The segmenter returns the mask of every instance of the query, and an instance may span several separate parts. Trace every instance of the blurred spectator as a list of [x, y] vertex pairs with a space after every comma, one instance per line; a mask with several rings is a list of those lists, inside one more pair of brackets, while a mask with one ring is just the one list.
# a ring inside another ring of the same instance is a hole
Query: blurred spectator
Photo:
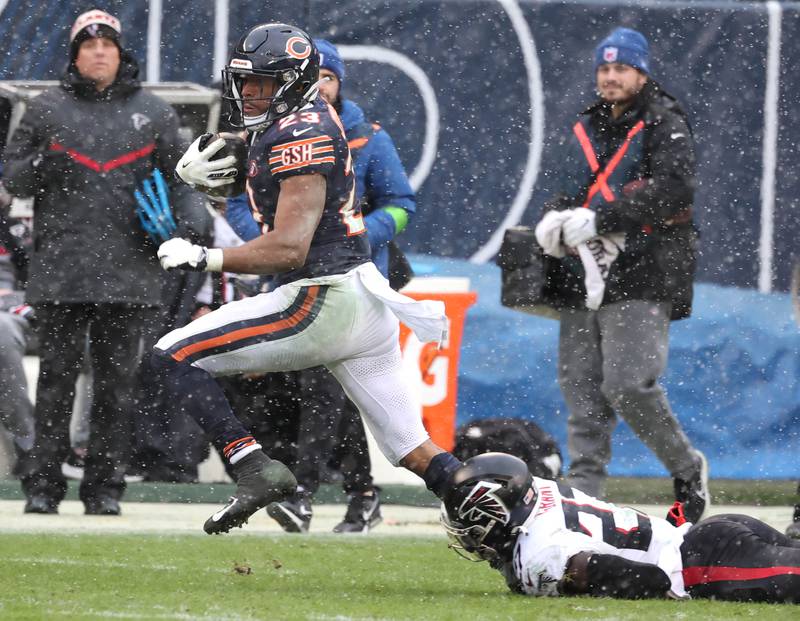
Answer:
[[596, 47], [594, 63], [599, 99], [583, 112], [569, 132], [571, 150], [550, 174], [560, 181], [560, 191], [545, 207], [546, 214], [536, 228], [537, 239], [546, 253], [560, 259], [558, 272], [553, 275], [564, 306], [560, 317], [559, 382], [570, 413], [568, 422], [569, 484], [595, 497], [602, 497], [616, 416], [621, 416], [673, 475], [676, 499], [684, 503], [687, 520], [698, 522], [708, 503], [707, 468], [704, 456], [692, 446], [673, 413], [658, 380], [667, 365], [670, 320], [687, 317], [691, 310], [696, 234], [692, 221], [695, 168], [693, 137], [682, 107], [650, 75], [648, 42], [640, 32], [619, 27]]
[[[17, 461], [34, 446], [34, 423], [33, 406], [28, 395], [28, 386], [23, 365], [23, 357], [34, 350], [35, 346], [31, 325], [33, 314], [31, 307], [24, 303], [24, 291], [28, 262], [28, 251], [30, 244], [30, 229], [23, 220], [10, 217], [8, 209], [12, 199], [0, 185], [0, 421], [12, 438]], [[12, 470], [15, 474], [18, 470], [18, 462]]]
[[[311, 498], [317, 490], [331, 452], [343, 476], [343, 489], [350, 496], [344, 520], [334, 528], [334, 532], [366, 532], [381, 521], [379, 496], [371, 476], [371, 466], [363, 423], [356, 407], [345, 395], [335, 378], [323, 366], [292, 373], [280, 374], [267, 379], [274, 395], [293, 393], [291, 388], [278, 389], [276, 384], [287, 383], [294, 386], [299, 419], [296, 426], [286, 430], [293, 434], [276, 440], [287, 453], [295, 457], [289, 462], [299, 484], [295, 498], [268, 506], [268, 512], [288, 532], [306, 532], [312, 517]], [[332, 105], [340, 116], [354, 161], [357, 197], [360, 201], [370, 243], [372, 260], [395, 289], [404, 286], [411, 277], [410, 266], [393, 240], [406, 226], [416, 210], [415, 196], [391, 137], [379, 125], [366, 121], [364, 113], [355, 102], [341, 98], [341, 89], [345, 75], [345, 67], [337, 48], [326, 40], [316, 38], [315, 43], [320, 53], [320, 78], [327, 78], [319, 87], [321, 96]], [[228, 220], [243, 239], [251, 239], [261, 234], [242, 200], [228, 201]]]
[[[144, 332], [153, 310], [161, 304], [162, 276], [153, 246], [138, 222], [134, 192], [155, 169], [172, 171], [182, 152], [175, 111], [164, 101], [140, 88], [137, 62], [120, 46], [121, 23], [114, 17], [98, 9], [79, 15], [70, 32], [70, 59], [60, 84], [32, 100], [6, 151], [5, 175], [9, 191], [16, 196], [34, 196], [34, 243], [26, 299], [35, 309], [40, 349], [40, 369], [35, 410], [35, 443], [19, 469], [28, 513], [55, 513], [68, 488], [60, 466], [70, 451], [69, 426], [76, 378], [79, 374], [87, 332], [94, 377], [89, 442], [79, 494], [87, 514], [119, 515], [131, 445], [132, 395]], [[190, 226], [192, 212], [203, 208], [200, 196], [176, 183], [171, 194], [181, 226]]]
[[[128, 479], [141, 477], [145, 481], [192, 483], [198, 481], [198, 465], [208, 457], [209, 445], [202, 431], [193, 419], [175, 405], [162, 386], [149, 380], [147, 369], [144, 364], [140, 369], [137, 391], [138, 402], [133, 441], [133, 453]], [[142, 351], [148, 351], [161, 336], [176, 328], [184, 326], [194, 319], [198, 305], [197, 296], [204, 282], [204, 274], [181, 272], [169, 272], [165, 274], [161, 294], [161, 307], [144, 333]], [[194, 237], [201, 243], [210, 243], [211, 234], [205, 233]]]
[[[788, 536], [796, 539], [800, 539], [800, 503], [795, 505], [793, 515], [793, 519], [790, 525], [787, 527], [786, 534]], [[798, 484], [798, 489], [797, 491], [799, 497], [800, 495], [800, 484]]]

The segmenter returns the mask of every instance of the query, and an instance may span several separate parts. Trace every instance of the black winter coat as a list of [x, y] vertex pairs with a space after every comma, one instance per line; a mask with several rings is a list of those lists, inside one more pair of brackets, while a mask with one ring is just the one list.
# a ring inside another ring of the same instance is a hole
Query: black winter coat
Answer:
[[[162, 99], [140, 88], [138, 67], [134, 59], [123, 51], [116, 82], [100, 94], [92, 83], [82, 78], [72, 62], [59, 85], [32, 99], [5, 152], [5, 185], [14, 196], [34, 196], [34, 239], [27, 292], [27, 303], [57, 302], [66, 303], [123, 303], [158, 306], [161, 302], [161, 291], [164, 278], [156, 256], [156, 248], [146, 237], [137, 218], [134, 191], [158, 167], [171, 185], [175, 166], [187, 145], [179, 137], [179, 120], [173, 108]], [[181, 227], [178, 234], [203, 231], [210, 222], [201, 196], [183, 184], [174, 183], [170, 188], [170, 201]]]
[[[624, 141], [629, 130], [641, 119], [645, 123], [638, 152], [631, 148], [634, 160], [621, 171], [615, 200], [596, 204], [598, 234], [625, 232], [626, 248], [612, 265], [606, 284], [603, 305], [628, 299], [672, 301], [672, 319], [689, 317], [692, 302], [697, 234], [692, 221], [695, 180], [695, 162], [692, 133], [683, 110], [675, 99], [650, 79], [630, 107], [619, 119], [613, 119], [608, 104], [598, 101], [581, 115], [595, 149], [602, 170]], [[589, 170], [586, 158], [576, 138], [570, 133], [570, 149], [566, 157], [560, 157], [558, 167], [550, 173], [561, 180], [562, 191], [546, 204], [545, 210], [572, 208], [583, 204], [595, 176]], [[578, 257], [568, 257], [555, 264], [555, 285], [564, 307], [585, 308], [585, 293], [583, 268]]]

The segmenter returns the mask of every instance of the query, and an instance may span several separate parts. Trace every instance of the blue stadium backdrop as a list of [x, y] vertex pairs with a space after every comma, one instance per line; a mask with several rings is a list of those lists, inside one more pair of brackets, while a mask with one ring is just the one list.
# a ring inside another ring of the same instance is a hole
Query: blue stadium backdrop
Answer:
[[[555, 144], [576, 113], [593, 97], [591, 61], [594, 42], [620, 24], [643, 31], [651, 42], [653, 76], [682, 101], [690, 114], [697, 140], [699, 175], [696, 209], [702, 236], [697, 317], [675, 325], [667, 385], [674, 405], [690, 433], [710, 455], [716, 477], [800, 476], [796, 455], [800, 445], [800, 348], [786, 295], [765, 296], [748, 289], [786, 291], [793, 257], [800, 254], [800, 167], [796, 142], [800, 139], [800, 24], [798, 3], [538, 1], [516, 0], [282, 0], [258, 3], [233, 0], [163, 0], [78, 2], [65, 0], [0, 0], [0, 79], [56, 79], [65, 65], [68, 29], [77, 13], [97, 5], [121, 17], [126, 45], [141, 62], [144, 78], [212, 84], [227, 48], [248, 26], [265, 21], [288, 21], [339, 44], [349, 67], [344, 93], [362, 104], [370, 118], [381, 122], [393, 136], [419, 193], [419, 214], [402, 242], [433, 273], [471, 273], [482, 297], [468, 319], [459, 403], [459, 422], [487, 415], [509, 414], [536, 418], [564, 444], [565, 414], [555, 380], [555, 323], [511, 313], [497, 306], [496, 270], [489, 265], [506, 225], [534, 222], [549, 187], [543, 171], [558, 153]], [[623, 426], [615, 438], [614, 474], [662, 474], [660, 467]]]

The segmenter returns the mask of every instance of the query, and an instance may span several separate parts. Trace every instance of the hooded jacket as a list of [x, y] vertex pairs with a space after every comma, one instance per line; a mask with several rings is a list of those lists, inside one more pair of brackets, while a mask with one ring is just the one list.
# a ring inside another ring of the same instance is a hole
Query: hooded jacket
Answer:
[[[162, 99], [142, 89], [138, 77], [138, 64], [123, 50], [116, 81], [102, 92], [80, 75], [73, 61], [68, 67], [59, 86], [48, 89], [31, 101], [5, 152], [5, 185], [14, 196], [34, 197], [34, 238], [26, 296], [28, 303], [116, 303], [159, 306], [163, 279], [153, 243], [149, 241], [138, 222], [134, 192], [156, 167], [169, 179], [186, 145], [178, 136], [179, 120], [173, 108]], [[201, 196], [182, 184], [171, 182], [170, 203], [180, 224], [177, 235], [203, 231], [209, 221]]]
[[[560, 191], [546, 204], [545, 209], [568, 209], [588, 204], [596, 213], [597, 234], [625, 233], [625, 247], [611, 267], [606, 282], [603, 305], [630, 299], [672, 302], [672, 319], [688, 317], [691, 311], [697, 235], [692, 219], [695, 182], [695, 160], [692, 134], [684, 112], [676, 100], [652, 80], [648, 80], [629, 108], [617, 119], [613, 119], [610, 106], [601, 99], [582, 113], [578, 120], [585, 130], [601, 170], [606, 167], [639, 121], [643, 122], [642, 131], [634, 133], [621, 160], [607, 181], [614, 200], [609, 200], [600, 191], [589, 198], [589, 189], [599, 176], [590, 170], [585, 151], [575, 133], [570, 131], [566, 156], [550, 174], [559, 180]], [[577, 256], [569, 256], [559, 261], [552, 277], [563, 307], [584, 308], [585, 294], [583, 265]]]

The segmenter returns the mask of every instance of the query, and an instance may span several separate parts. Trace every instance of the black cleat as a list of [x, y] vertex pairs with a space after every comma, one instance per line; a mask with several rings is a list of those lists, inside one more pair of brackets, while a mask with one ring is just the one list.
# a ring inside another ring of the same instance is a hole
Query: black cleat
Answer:
[[297, 485], [295, 477], [283, 463], [269, 458], [261, 451], [256, 451], [243, 457], [233, 468], [237, 483], [236, 493], [230, 499], [227, 505], [213, 515], [205, 522], [204, 529], [207, 534], [219, 534], [228, 532], [231, 528], [240, 527], [257, 511], [271, 503], [283, 500], [295, 492]]
[[675, 500], [682, 502], [686, 520], [693, 523], [699, 522], [706, 509], [711, 505], [708, 483], [708, 465], [704, 454], [699, 451], [694, 450], [699, 462], [699, 469], [689, 480], [674, 479]]
[[24, 513], [29, 514], [58, 514], [58, 503], [45, 496], [39, 495], [28, 497], [24, 509]]
[[369, 492], [362, 494], [355, 494], [351, 495], [346, 514], [344, 520], [333, 528], [333, 532], [338, 533], [358, 533], [367, 534], [371, 529], [379, 524], [382, 520], [380, 508], [379, 490], [376, 488]]
[[292, 497], [281, 502], [273, 503], [267, 506], [267, 512], [270, 517], [277, 521], [284, 531], [291, 533], [307, 533], [309, 529], [311, 520], [313, 513], [311, 505], [310, 497], [307, 493], [301, 492], [297, 492]]

